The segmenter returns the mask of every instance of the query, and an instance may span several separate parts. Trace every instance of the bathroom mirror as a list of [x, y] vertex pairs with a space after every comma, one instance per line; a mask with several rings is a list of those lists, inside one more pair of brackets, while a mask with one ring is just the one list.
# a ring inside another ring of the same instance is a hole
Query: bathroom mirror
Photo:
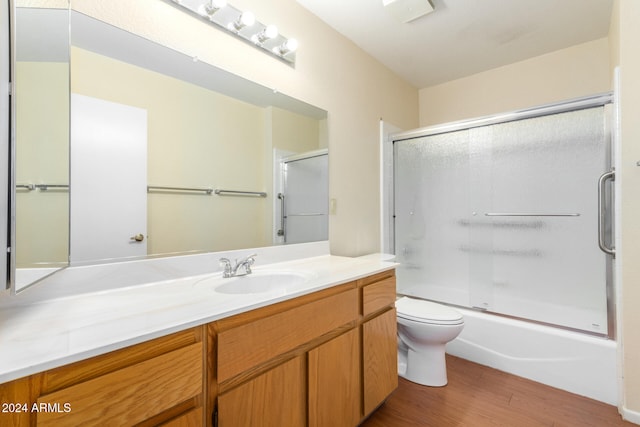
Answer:
[[69, 145], [69, 11], [65, 9], [47, 9], [18, 7], [15, 11], [15, 64], [14, 69], [15, 97], [15, 153], [14, 157], [15, 205], [15, 214], [12, 262], [18, 268], [12, 281], [14, 286], [21, 287], [68, 264]]
[[[72, 10], [17, 8], [17, 51], [16, 222], [16, 283], [21, 288], [62, 266], [158, 256], [270, 246], [289, 242], [281, 233], [284, 202], [278, 195], [285, 192], [288, 163], [307, 158], [327, 157], [326, 111], [229, 73], [191, 57]], [[327, 175], [326, 166], [310, 178], [322, 181], [321, 210], [299, 216], [314, 216], [320, 232], [309, 240], [327, 240]], [[18, 52], [30, 50], [48, 52], [53, 49], [31, 49], [66, 32], [66, 54], [62, 49], [59, 57], [22, 57]], [[32, 106], [42, 105], [42, 115], [36, 115]], [[28, 138], [29, 130], [39, 134]], [[35, 26], [46, 20], [48, 26]]]

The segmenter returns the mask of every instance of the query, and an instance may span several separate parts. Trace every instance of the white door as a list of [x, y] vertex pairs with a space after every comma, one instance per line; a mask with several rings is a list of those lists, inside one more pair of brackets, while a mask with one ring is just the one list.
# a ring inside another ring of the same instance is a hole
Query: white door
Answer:
[[147, 197], [147, 110], [76, 94], [71, 96], [70, 235], [70, 263], [102, 259], [142, 256], [146, 255]]

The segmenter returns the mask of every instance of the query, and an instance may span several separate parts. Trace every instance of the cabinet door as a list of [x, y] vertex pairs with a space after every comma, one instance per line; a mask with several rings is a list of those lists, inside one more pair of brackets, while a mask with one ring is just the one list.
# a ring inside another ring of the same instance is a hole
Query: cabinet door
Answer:
[[304, 369], [302, 356], [298, 356], [233, 389], [220, 395], [218, 399], [218, 426], [223, 427], [289, 427], [304, 426], [306, 414], [306, 399]]
[[355, 328], [308, 352], [309, 419], [308, 427], [352, 427], [358, 424], [360, 416], [360, 375], [358, 330]]
[[364, 415], [368, 415], [379, 406], [398, 385], [397, 362], [396, 312], [394, 308], [362, 324], [363, 336], [363, 361]]

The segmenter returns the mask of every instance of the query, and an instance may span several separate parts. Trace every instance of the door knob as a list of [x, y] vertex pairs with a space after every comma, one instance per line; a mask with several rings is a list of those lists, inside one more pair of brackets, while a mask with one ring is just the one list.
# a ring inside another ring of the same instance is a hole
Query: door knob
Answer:
[[142, 242], [144, 239], [144, 235], [140, 233], [134, 236], [130, 237], [130, 240], [137, 242]]

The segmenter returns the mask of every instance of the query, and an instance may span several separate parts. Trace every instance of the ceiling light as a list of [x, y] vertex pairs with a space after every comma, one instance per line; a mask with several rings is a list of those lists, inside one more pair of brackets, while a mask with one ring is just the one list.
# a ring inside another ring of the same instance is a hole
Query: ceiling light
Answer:
[[435, 10], [432, 5], [430, 0], [382, 0], [384, 8], [395, 20], [401, 23], [408, 23]]

